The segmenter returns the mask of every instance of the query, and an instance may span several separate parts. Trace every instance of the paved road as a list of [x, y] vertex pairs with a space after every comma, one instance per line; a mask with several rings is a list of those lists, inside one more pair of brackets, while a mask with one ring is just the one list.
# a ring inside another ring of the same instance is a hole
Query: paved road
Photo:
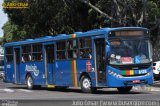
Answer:
[[[159, 103], [160, 97], [160, 87], [157, 87], [160, 85], [159, 81], [158, 83], [157, 81], [154, 87], [147, 86], [139, 87], [134, 87], [132, 91], [130, 93], [126, 94], [121, 94], [115, 89], [107, 88], [98, 90], [95, 94], [86, 94], [82, 93], [80, 89], [75, 89], [71, 88], [64, 90], [50, 89], [44, 88], [36, 90], [29, 90], [24, 86], [16, 85], [0, 82], [0, 99], [1, 101], [3, 106], [7, 106], [3, 104], [7, 103], [6, 102], [5, 100], [11, 100], [8, 102], [15, 102], [15, 104], [18, 102], [19, 105], [18, 106], [23, 104], [23, 106], [35, 105], [38, 105], [36, 104], [37, 102], [39, 106], [46, 106], [50, 105], [55, 106], [52, 104], [56, 104], [56, 106], [60, 106], [64, 104], [64, 103], [70, 105], [76, 105], [76, 103], [80, 103], [78, 105], [79, 106], [81, 102], [75, 102], [74, 100], [82, 101], [83, 106], [85, 100], [90, 101], [96, 100], [98, 104], [99, 103], [103, 100], [106, 101], [114, 101], [112, 100], [119, 101], [127, 100], [128, 101], [133, 100], [137, 101], [142, 100], [146, 101], [151, 100], [157, 103]], [[18, 100], [23, 100], [23, 101], [16, 101]], [[32, 100], [30, 101], [28, 103], [28, 100]], [[47, 105], [45, 105], [43, 104], [47, 103]]]

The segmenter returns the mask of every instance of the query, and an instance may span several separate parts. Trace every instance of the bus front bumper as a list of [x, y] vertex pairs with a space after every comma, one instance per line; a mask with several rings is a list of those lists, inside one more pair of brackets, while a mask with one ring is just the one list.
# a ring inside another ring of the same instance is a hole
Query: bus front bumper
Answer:
[[146, 85], [152, 85], [153, 83], [153, 72], [149, 72], [151, 73], [147, 73], [147, 74], [142, 76], [128, 77], [122, 77], [120, 78], [110, 74], [107, 75], [107, 81], [108, 79], [107, 83], [107, 86], [110, 87], [118, 87], [131, 86]]

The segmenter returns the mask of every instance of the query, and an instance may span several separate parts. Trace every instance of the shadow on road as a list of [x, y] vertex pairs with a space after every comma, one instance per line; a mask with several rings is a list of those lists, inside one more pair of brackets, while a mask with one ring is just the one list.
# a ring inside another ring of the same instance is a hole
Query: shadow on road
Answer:
[[[135, 94], [133, 95], [138, 94], [151, 94], [148, 92], [135, 91], [131, 91], [127, 93], [121, 93], [119, 92], [115, 89], [111, 90], [110, 88], [109, 91], [106, 87], [106, 89], [99, 89], [95, 92], [92, 94], [105, 95], [103, 94], [107, 95], [105, 94], [109, 95], [108, 94], [110, 95], [115, 94], [120, 95], [118, 94], [128, 95]], [[80, 90], [82, 89], [65, 88], [67, 89], [63, 88], [52, 88], [40, 87], [42, 88], [37, 88], [32, 91], [43, 91], [54, 92], [58, 92], [71, 93], [75, 93], [86, 94], [88, 93], [84, 93]], [[15, 86], [17, 87], [8, 87], [6, 88], [15, 89], [25, 89], [26, 91], [27, 87], [21, 87]]]

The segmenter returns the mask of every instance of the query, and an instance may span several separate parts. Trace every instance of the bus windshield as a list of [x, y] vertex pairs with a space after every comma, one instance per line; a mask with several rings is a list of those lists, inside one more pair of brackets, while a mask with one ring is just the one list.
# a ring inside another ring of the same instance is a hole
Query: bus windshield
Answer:
[[149, 45], [149, 40], [145, 39], [140, 39], [136, 40], [132, 39], [115, 39], [115, 38], [110, 40], [111, 50], [110, 60], [110, 64], [118, 65], [131, 64], [150, 63], [148, 62], [150, 62]]

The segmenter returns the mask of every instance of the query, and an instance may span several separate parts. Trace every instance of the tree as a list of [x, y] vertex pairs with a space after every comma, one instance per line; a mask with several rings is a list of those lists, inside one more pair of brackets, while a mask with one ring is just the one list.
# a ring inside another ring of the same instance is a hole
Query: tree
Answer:
[[[104, 17], [103, 20], [104, 20], [100, 26], [105, 26], [109, 25], [107, 23], [111, 22], [110, 26], [112, 27], [121, 26], [140, 26], [149, 28], [151, 32], [151, 39], [153, 47], [153, 59], [154, 61], [158, 61], [160, 58], [160, 54], [159, 56], [160, 50], [160, 1], [156, 0], [149, 0], [151, 1], [145, 0], [112, 0], [114, 1], [99, 0], [95, 5], [95, 6], [88, 0], [79, 0], [82, 2], [86, 4], [93, 10], [94, 10], [100, 14], [96, 17]], [[112, 12], [108, 12], [108, 11], [109, 7], [107, 10], [106, 7], [108, 2], [111, 2], [109, 3], [113, 5], [111, 6], [110, 7], [110, 11]], [[105, 3], [105, 7], [104, 5]], [[100, 8], [97, 8], [98, 7]], [[105, 21], [106, 20], [108, 21]]]
[[9, 21], [6, 23], [5, 24], [2, 29], [3, 29], [4, 33], [4, 40], [3, 38], [4, 42], [6, 42], [17, 41], [23, 39], [26, 34], [26, 31], [25, 31], [17, 25], [12, 24], [12, 23], [13, 22]]
[[[7, 37], [13, 40], [5, 40], [8, 41], [15, 41], [17, 40], [31, 38], [35, 38], [40, 37], [46, 35], [56, 35], [61, 33], [65, 33], [67, 34], [72, 33], [78, 31], [86, 31], [92, 29], [104, 27], [130, 26], [139, 26], [146, 27], [150, 29], [154, 39], [158, 33], [160, 22], [160, 1], [158, 0], [44, 0], [28, 0], [29, 6], [29, 8], [25, 9], [5, 9], [3, 10], [7, 13], [10, 20], [10, 24], [16, 28], [13, 29], [16, 29], [23, 33], [18, 39], [15, 37]], [[17, 2], [22, 0], [12, 0], [13, 2]], [[11, 0], [9, 0], [4, 0], [4, 2], [7, 2]], [[14, 31], [10, 31], [8, 32], [12, 32]], [[15, 34], [11, 34], [13, 35], [15, 36]]]
[[[156, 29], [154, 28], [158, 26], [159, 26], [160, 22], [159, 23], [160, 11], [160, 6], [158, 1], [153, 0], [149, 1], [145, 0], [112, 0], [114, 1], [99, 0], [95, 5], [97, 6], [95, 6], [88, 0], [79, 0], [87, 5], [92, 8], [91, 9], [96, 11], [97, 12], [102, 16], [100, 17], [105, 17], [104, 20], [110, 20], [112, 23], [111, 27], [117, 26], [118, 23], [118, 26], [142, 26], [150, 28], [152, 30]], [[150, 23], [155, 23], [151, 25], [150, 24]], [[109, 3], [109, 7], [107, 4]], [[105, 11], [100, 11], [103, 10]], [[105, 7], [104, 5], [105, 3]], [[108, 6], [108, 8], [106, 7]], [[98, 7], [100, 8], [97, 8]]]
[[[40, 0], [28, 0], [29, 6], [29, 8], [27, 9], [4, 9], [4, 10], [8, 15], [12, 24], [18, 27], [23, 29], [26, 33], [26, 35], [24, 35], [23, 39], [31, 38], [35, 38], [40, 37], [46, 35], [54, 35], [62, 33], [68, 33], [66, 34], [72, 33], [75, 31], [79, 31], [88, 30], [90, 25], [88, 24], [89, 20], [88, 19], [88, 15], [87, 6], [83, 6], [83, 4], [74, 0], [64, 2], [63, 0], [46, 0], [48, 1]], [[5, 0], [5, 2], [8, 2], [8, 0]], [[18, 0], [12, 0], [15, 2]], [[13, 40], [17, 40], [19, 39], [14, 39], [13, 37]]]

